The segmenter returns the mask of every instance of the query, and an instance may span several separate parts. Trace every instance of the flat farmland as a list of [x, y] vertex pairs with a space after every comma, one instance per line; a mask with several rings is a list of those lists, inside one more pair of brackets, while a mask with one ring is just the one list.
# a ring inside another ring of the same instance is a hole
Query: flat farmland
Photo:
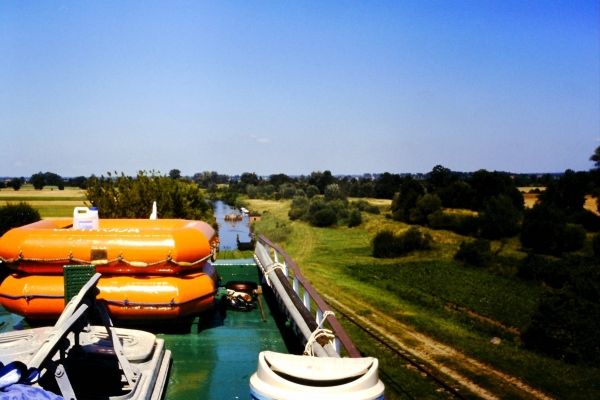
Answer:
[[[597, 199], [592, 197], [591, 195], [586, 195], [586, 202], [585, 200], [584, 208], [597, 214], [600, 215], [598, 211], [598, 206]], [[525, 208], [532, 208], [537, 201], [538, 197], [538, 193], [522, 193], [525, 201]]]
[[84, 189], [67, 187], [65, 190], [60, 190], [56, 187], [46, 187], [42, 190], [35, 190], [32, 185], [23, 185], [19, 191], [16, 191], [11, 188], [0, 189], [0, 206], [10, 203], [26, 202], [38, 210], [42, 218], [68, 217], [72, 217], [74, 208], [80, 206], [85, 206], [86, 197]]

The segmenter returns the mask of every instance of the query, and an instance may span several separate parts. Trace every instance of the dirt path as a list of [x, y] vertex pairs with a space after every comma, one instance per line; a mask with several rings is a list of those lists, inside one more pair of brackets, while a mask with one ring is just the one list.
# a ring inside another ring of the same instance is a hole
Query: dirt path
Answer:
[[[470, 391], [487, 400], [500, 399], [490, 388], [484, 388], [474, 383], [462, 373], [454, 368], [447, 365], [443, 360], [451, 359], [471, 374], [482, 375], [487, 375], [488, 380], [495, 386], [501, 385], [510, 386], [516, 391], [520, 393], [520, 397], [544, 400], [551, 400], [552, 398], [526, 384], [514, 377], [494, 369], [489, 366], [469, 357], [453, 348], [438, 342], [416, 331], [409, 326], [401, 323], [387, 315], [382, 314], [368, 304], [338, 292], [335, 297], [323, 295], [326, 301], [332, 305], [339, 308], [357, 320], [373, 329], [377, 334], [403, 351], [427, 362], [431, 368], [436, 370], [455, 380]], [[362, 317], [344, 304], [354, 304], [360, 308], [370, 310], [372, 314], [367, 317]]]

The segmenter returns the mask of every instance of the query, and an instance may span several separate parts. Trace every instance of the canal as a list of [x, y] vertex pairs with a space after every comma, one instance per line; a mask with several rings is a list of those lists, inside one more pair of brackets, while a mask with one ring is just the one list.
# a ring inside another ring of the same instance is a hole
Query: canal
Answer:
[[[221, 201], [213, 201], [214, 211], [214, 216], [219, 226], [220, 250], [233, 250], [237, 249], [237, 243], [236, 238], [239, 234], [239, 240], [243, 242], [249, 242], [251, 238], [249, 224], [250, 219], [247, 214], [243, 214], [238, 210], [228, 205]], [[227, 221], [223, 218], [227, 215], [233, 212], [242, 216], [242, 220], [238, 221]]]

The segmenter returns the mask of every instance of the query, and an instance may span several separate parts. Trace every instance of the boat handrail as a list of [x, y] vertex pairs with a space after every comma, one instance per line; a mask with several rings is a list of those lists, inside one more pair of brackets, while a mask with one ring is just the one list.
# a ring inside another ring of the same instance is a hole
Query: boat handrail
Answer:
[[[340, 354], [340, 344], [344, 347], [350, 358], [361, 358], [362, 356], [335, 316], [327, 304], [316, 291], [310, 283], [302, 274], [299, 267], [283, 249], [272, 242], [263, 235], [258, 236], [260, 243], [264, 245], [268, 252], [272, 249], [275, 263], [281, 263], [284, 267], [284, 273], [289, 280], [291, 269], [293, 282], [292, 286], [294, 290], [303, 301], [306, 308], [312, 313], [311, 308], [311, 299], [317, 306], [316, 314], [315, 318], [318, 324], [321, 324], [324, 315], [328, 310], [326, 317], [335, 335], [335, 349]], [[279, 260], [283, 257], [283, 261]], [[301, 293], [300, 287], [303, 289]]]

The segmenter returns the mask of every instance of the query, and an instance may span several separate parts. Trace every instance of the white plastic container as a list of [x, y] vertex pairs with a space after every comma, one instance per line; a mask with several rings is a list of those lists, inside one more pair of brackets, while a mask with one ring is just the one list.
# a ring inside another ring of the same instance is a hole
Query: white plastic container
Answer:
[[337, 400], [383, 400], [385, 388], [378, 376], [378, 359], [369, 357], [363, 358], [323, 358], [282, 354], [268, 351], [260, 352], [257, 372], [250, 377], [250, 390], [252, 399], [263, 400], [285, 399], [290, 400], [320, 399]]
[[99, 222], [98, 211], [97, 207], [93, 207], [90, 209], [86, 207], [77, 207], [74, 209], [73, 224], [73, 229], [99, 229]]

